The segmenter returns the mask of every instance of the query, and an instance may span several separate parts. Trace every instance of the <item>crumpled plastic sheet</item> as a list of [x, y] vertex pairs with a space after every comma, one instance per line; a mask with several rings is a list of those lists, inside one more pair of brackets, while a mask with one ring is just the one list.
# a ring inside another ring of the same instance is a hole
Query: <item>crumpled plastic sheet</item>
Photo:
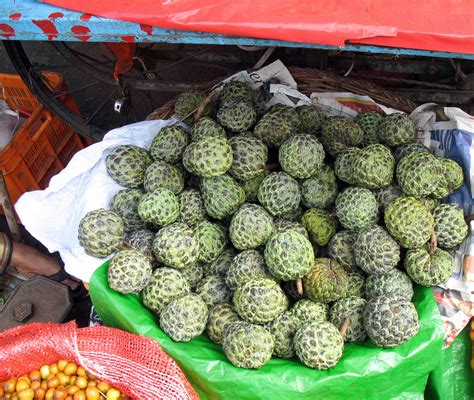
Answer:
[[221, 0], [216, 1], [188, 0], [102, 0], [42, 0], [47, 3], [61, 7], [105, 17], [172, 29], [207, 32], [295, 42], [343, 46], [348, 42], [383, 46], [474, 54], [474, 25], [473, 0], [434, 0], [422, 2], [407, 0], [392, 1], [378, 0], [341, 1], [305, 0], [298, 1], [290, 0], [241, 0], [237, 1]]
[[416, 336], [404, 344], [392, 349], [381, 349], [370, 343], [347, 344], [343, 355], [336, 367], [325, 371], [319, 371], [308, 368], [294, 360], [273, 359], [259, 370], [247, 370], [234, 367], [226, 358], [220, 345], [213, 344], [204, 334], [187, 343], [175, 343], [160, 330], [156, 317], [141, 304], [138, 295], [122, 295], [110, 289], [107, 282], [107, 262], [93, 274], [90, 284], [90, 294], [94, 307], [105, 324], [155, 339], [169, 355], [176, 360], [191, 383], [203, 399], [262, 399], [283, 400], [294, 399], [356, 400], [422, 399], [429, 372], [435, 368], [439, 361], [444, 335], [438, 310], [430, 289], [417, 287], [413, 300], [419, 313], [421, 328]]

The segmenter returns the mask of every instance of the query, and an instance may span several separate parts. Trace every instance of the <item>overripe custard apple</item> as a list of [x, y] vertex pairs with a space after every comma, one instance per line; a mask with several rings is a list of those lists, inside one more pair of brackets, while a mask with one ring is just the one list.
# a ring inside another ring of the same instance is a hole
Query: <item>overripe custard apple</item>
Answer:
[[334, 367], [342, 356], [344, 345], [344, 339], [335, 326], [329, 322], [318, 322], [309, 323], [301, 327], [297, 332], [294, 338], [294, 345], [296, 353], [301, 362], [308, 367], [320, 370], [325, 370]]
[[254, 204], [246, 203], [241, 206], [233, 216], [230, 225], [229, 230], [230, 238], [234, 247], [240, 250], [252, 249], [266, 244], [275, 231], [273, 220], [269, 213], [261, 206]]
[[174, 223], [158, 230], [153, 243], [153, 250], [157, 260], [165, 265], [178, 269], [183, 269], [196, 263], [200, 252], [199, 243], [192, 229], [186, 225], [181, 223]]
[[146, 149], [132, 145], [122, 145], [114, 148], [111, 153], [107, 156], [106, 163], [107, 172], [116, 182], [125, 187], [134, 188], [140, 187], [143, 183], [145, 171], [152, 162], [152, 159], [149, 153]]
[[153, 241], [156, 233], [146, 229], [141, 229], [136, 231], [131, 232], [126, 235], [126, 244], [132, 248], [140, 252], [152, 262], [156, 260], [153, 253]]
[[117, 213], [103, 209], [98, 209], [89, 212], [82, 218], [79, 225], [78, 236], [79, 242], [87, 254], [99, 258], [104, 258], [110, 255], [119, 248], [124, 237], [124, 224], [122, 219]]
[[244, 321], [230, 322], [224, 330], [223, 339], [223, 351], [231, 363], [236, 367], [250, 369], [259, 369], [270, 360], [273, 352], [274, 344], [273, 338], [269, 331], [264, 326], [255, 325]]
[[357, 263], [356, 265], [353, 249], [354, 244], [357, 237], [357, 233], [345, 230], [338, 232], [331, 238], [328, 244], [327, 248], [329, 257], [332, 258], [347, 270], [352, 271], [357, 269]]
[[233, 304], [236, 311], [241, 318], [248, 322], [256, 324], [264, 324], [272, 321], [288, 309], [288, 300], [280, 286], [273, 280], [267, 278], [251, 279], [245, 282], [236, 289], [233, 296]]
[[108, 281], [110, 288], [122, 294], [137, 293], [143, 289], [147, 285], [151, 278], [152, 272], [152, 266], [149, 260], [141, 253], [135, 250], [124, 250], [117, 253], [110, 262], [107, 273]]
[[323, 147], [319, 141], [312, 135], [308, 134], [300, 134], [292, 136], [283, 142], [279, 149], [279, 161], [282, 169], [294, 178], [307, 178], [314, 174], [322, 167], [325, 155]]
[[207, 324], [208, 314], [208, 308], [198, 294], [191, 293], [182, 297], [174, 299], [164, 307], [160, 315], [160, 327], [173, 341], [180, 342], [187, 342], [203, 333]]
[[280, 216], [298, 208], [301, 198], [298, 182], [293, 178], [284, 172], [274, 172], [267, 176], [262, 182], [259, 187], [258, 194], [258, 200], [267, 210], [272, 216]]
[[191, 288], [189, 283], [185, 276], [178, 270], [171, 268], [163, 267], [155, 270], [149, 283], [142, 292], [141, 297], [144, 306], [159, 315], [165, 306], [174, 299], [179, 298], [191, 292]]
[[372, 299], [367, 302], [364, 312], [364, 324], [368, 336], [377, 346], [382, 347], [389, 348], [397, 346], [411, 339], [419, 331], [419, 323], [418, 314], [413, 304], [407, 300], [398, 297], [388, 296], [380, 296]]
[[313, 248], [309, 240], [303, 235], [294, 230], [290, 230], [277, 233], [269, 240], [265, 248], [264, 257], [270, 273], [277, 278], [286, 281], [301, 278], [312, 268], [314, 260], [314, 253]]

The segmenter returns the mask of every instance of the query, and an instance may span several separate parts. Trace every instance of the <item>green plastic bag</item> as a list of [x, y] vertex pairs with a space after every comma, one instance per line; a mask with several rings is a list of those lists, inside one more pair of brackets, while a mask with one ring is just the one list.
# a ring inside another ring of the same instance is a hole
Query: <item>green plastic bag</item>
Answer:
[[426, 392], [426, 399], [447, 400], [472, 400], [474, 397], [474, 373], [471, 367], [471, 358], [472, 354], [471, 345], [471, 341], [469, 335], [469, 324], [448, 348], [442, 351], [439, 364], [436, 368], [430, 375]]
[[345, 399], [383, 400], [394, 399], [422, 399], [429, 373], [438, 365], [444, 335], [437, 307], [430, 289], [424, 288], [416, 288], [414, 299], [420, 318], [421, 328], [419, 333], [410, 341], [393, 349], [380, 349], [369, 343], [363, 344], [348, 344], [340, 361], [334, 369], [319, 371], [308, 368], [294, 360], [273, 359], [259, 370], [247, 370], [234, 367], [226, 358], [220, 346], [211, 342], [205, 334], [187, 343], [175, 343], [161, 331], [153, 314], [143, 307], [136, 295], [122, 295], [110, 290], [107, 281], [107, 262], [95, 272], [90, 283], [90, 293], [94, 307], [105, 324], [155, 339], [169, 355], [176, 360], [195, 389], [203, 399], [259, 399], [286, 400], [294, 398], [301, 399]]

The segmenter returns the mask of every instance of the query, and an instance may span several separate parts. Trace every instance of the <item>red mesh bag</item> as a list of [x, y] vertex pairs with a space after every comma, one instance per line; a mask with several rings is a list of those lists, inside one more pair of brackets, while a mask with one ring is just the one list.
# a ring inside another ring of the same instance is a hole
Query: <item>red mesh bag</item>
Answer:
[[12, 329], [0, 334], [0, 382], [15, 377], [25, 374], [45, 364], [50, 364], [62, 359], [67, 359], [83, 366], [88, 373], [108, 382], [124, 393], [137, 400], [168, 399], [200, 399], [174, 360], [166, 354], [154, 340], [111, 328], [98, 326], [80, 329], [72, 322], [65, 324], [31, 324]]

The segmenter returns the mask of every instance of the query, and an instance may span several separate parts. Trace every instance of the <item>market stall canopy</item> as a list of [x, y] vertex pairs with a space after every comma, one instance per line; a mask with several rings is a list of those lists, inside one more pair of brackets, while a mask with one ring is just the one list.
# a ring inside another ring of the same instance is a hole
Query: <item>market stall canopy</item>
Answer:
[[358, 44], [426, 50], [430, 51], [474, 54], [474, 0], [434, 0], [427, 2], [404, 0], [394, 2], [382, 0], [339, 1], [305, 0], [297, 2], [293, 0], [241, 0], [237, 1], [221, 0], [216, 1], [188, 0], [104, 0], [99, 2], [94, 0], [44, 0], [46, 3], [99, 16], [128, 21], [171, 29], [208, 32], [249, 37], [336, 46], [343, 46], [347, 44]]

